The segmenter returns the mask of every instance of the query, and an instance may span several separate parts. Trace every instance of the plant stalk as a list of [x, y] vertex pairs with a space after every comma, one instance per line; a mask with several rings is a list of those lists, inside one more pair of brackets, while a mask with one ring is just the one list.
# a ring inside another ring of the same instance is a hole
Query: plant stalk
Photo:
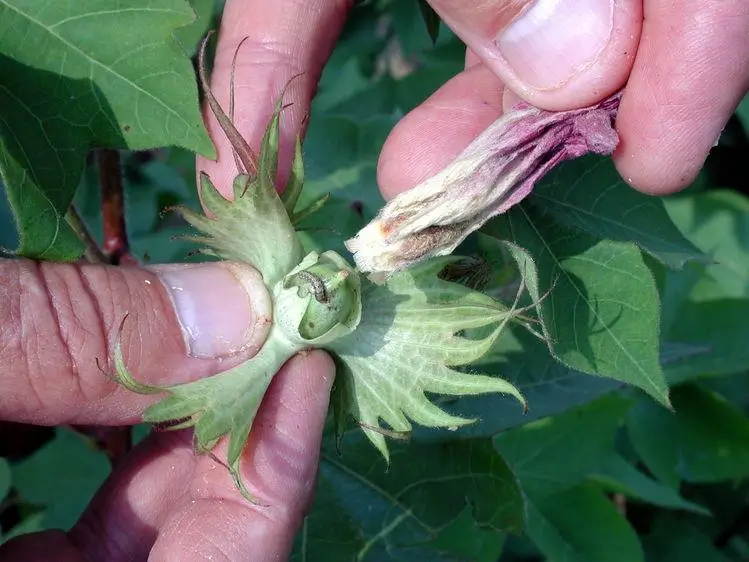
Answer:
[[103, 250], [107, 258], [107, 262], [113, 265], [134, 265], [138, 262], [130, 252], [129, 242], [126, 229], [124, 207], [124, 195], [120, 157], [118, 150], [100, 149], [96, 151], [99, 171], [104, 239]]
[[75, 205], [71, 205], [66, 215], [66, 220], [81, 241], [82, 240], [86, 247], [84, 254], [86, 261], [93, 263], [109, 263], [108, 258], [101, 249], [83, 220]]

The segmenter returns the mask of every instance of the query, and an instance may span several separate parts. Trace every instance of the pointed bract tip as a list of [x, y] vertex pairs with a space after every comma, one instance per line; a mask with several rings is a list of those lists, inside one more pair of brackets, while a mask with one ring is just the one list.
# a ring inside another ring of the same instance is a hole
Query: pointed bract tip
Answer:
[[270, 505], [263, 503], [247, 489], [239, 473], [238, 467], [234, 468], [229, 468], [229, 471], [236, 487], [240, 492], [244, 498], [254, 505], [260, 507], [270, 507]]

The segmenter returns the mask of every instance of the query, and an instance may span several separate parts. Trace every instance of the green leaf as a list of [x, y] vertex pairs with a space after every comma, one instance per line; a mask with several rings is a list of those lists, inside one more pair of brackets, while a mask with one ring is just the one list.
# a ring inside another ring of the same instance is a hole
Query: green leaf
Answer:
[[729, 562], [733, 559], [726, 556], [713, 546], [711, 538], [703, 533], [700, 529], [686, 522], [672, 519], [660, 518], [656, 523], [655, 530], [643, 539], [643, 545], [648, 562]]
[[441, 19], [434, 9], [428, 4], [426, 0], [417, 0], [427, 31], [431, 39], [433, 44], [436, 44], [439, 34]]
[[749, 416], [749, 377], [746, 376], [746, 372], [741, 372], [737, 374], [712, 378], [700, 382], [702, 387], [711, 389], [724, 397], [745, 414]]
[[361, 214], [368, 218], [374, 217], [384, 201], [377, 187], [376, 176], [376, 165], [381, 147], [395, 123], [395, 118], [388, 116], [373, 117], [358, 119], [339, 116], [324, 116], [316, 121], [312, 120], [305, 142], [305, 184], [301, 199], [301, 204], [308, 204], [322, 196], [329, 193], [334, 197], [349, 203], [357, 202], [361, 203]]
[[[18, 255], [39, 259], [65, 261], [71, 261], [79, 257], [86, 249], [64, 217], [71, 201], [66, 197], [54, 197], [55, 194], [46, 193], [39, 184], [44, 181], [51, 188], [51, 177], [46, 180], [35, 180], [34, 170], [39, 170], [38, 165], [25, 157], [23, 145], [15, 138], [8, 138], [5, 131], [6, 127], [4, 120], [0, 114], [0, 183], [4, 184], [6, 193], [18, 234], [18, 247], [15, 251]], [[43, 133], [40, 128], [36, 128], [31, 124], [26, 130], [28, 134]], [[71, 198], [75, 189], [75, 184], [70, 180], [68, 192]], [[0, 55], [0, 68], [5, 66], [4, 58]], [[2, 98], [3, 92], [0, 87], [0, 104], [4, 103]], [[60, 183], [65, 184], [64, 176], [60, 176]]]
[[175, 30], [174, 34], [188, 54], [193, 55], [197, 52], [197, 48], [200, 41], [205, 35], [211, 27], [214, 11], [216, 7], [216, 0], [188, 0], [195, 14], [195, 20], [188, 25]]
[[725, 190], [700, 193], [690, 196], [682, 196], [665, 199], [666, 207], [672, 219], [680, 229], [696, 246], [713, 259], [715, 263], [706, 267], [707, 277], [701, 280], [692, 292], [691, 298], [695, 300], [708, 300], [718, 298], [749, 298], [749, 199], [737, 192]]
[[67, 530], [75, 523], [96, 491], [110, 472], [107, 458], [83, 438], [69, 430], [59, 428], [55, 439], [40, 449], [32, 456], [13, 466], [13, 474], [14, 486], [23, 500], [46, 507], [40, 527], [43, 529], [56, 528]]
[[496, 562], [501, 555], [505, 539], [505, 534], [478, 527], [469, 507], [465, 507], [458, 518], [442, 529], [433, 543], [434, 547], [440, 551], [455, 554], [460, 561], [467, 560], [479, 562]]
[[633, 242], [643, 250], [671, 268], [681, 268], [685, 262], [692, 260], [706, 261], [706, 256], [697, 248], [678, 230], [669, 217], [662, 200], [636, 191], [621, 179], [610, 158], [590, 156], [563, 163], [534, 189], [528, 203], [568, 227], [582, 231], [598, 238], [623, 242]]
[[749, 331], [749, 300], [722, 299], [703, 302], [684, 302], [676, 313], [674, 323], [668, 334], [668, 340], [696, 347], [700, 352], [664, 366], [668, 381], [673, 385], [702, 377], [707, 377], [735, 373], [749, 369], [749, 348], [746, 336]]
[[642, 548], [635, 532], [618, 512], [613, 504], [597, 489], [591, 485], [585, 485], [562, 492], [538, 502], [529, 504], [527, 533], [550, 562], [640, 562], [644, 560]]
[[0, 182], [0, 256], [3, 256], [9, 248], [13, 248], [18, 246], [18, 237], [14, 223], [13, 214], [10, 208], [9, 203], [5, 194], [5, 189], [1, 180]]
[[592, 478], [608, 491], [621, 493], [630, 498], [668, 509], [675, 509], [688, 511], [702, 515], [710, 515], [710, 511], [699, 505], [684, 499], [674, 489], [648, 477], [630, 464], [620, 456], [616, 455], [609, 460], [601, 469], [595, 472]]
[[[312, 102], [311, 113], [317, 115], [319, 119], [324, 119], [324, 113], [338, 104], [350, 98], [355, 95], [367, 92], [371, 85], [362, 71], [360, 59], [351, 57], [340, 63], [335, 55], [341, 52], [338, 48], [326, 65], [319, 83], [318, 90]], [[314, 128], [315, 119], [310, 124], [310, 130]], [[338, 47], [346, 40], [342, 40]], [[350, 16], [350, 22], [354, 17]], [[333, 79], [329, 79], [332, 75]]]
[[632, 445], [637, 454], [653, 476], [662, 482], [675, 489], [679, 487], [681, 478], [675, 469], [678, 462], [677, 451], [672, 441], [673, 437], [672, 432], [675, 428], [673, 413], [658, 407], [650, 401], [642, 399], [638, 401], [627, 416], [626, 427]]
[[495, 446], [519, 480], [524, 491], [536, 498], [547, 496], [579, 484], [591, 473], [605, 466], [614, 455], [614, 437], [627, 411], [631, 406], [631, 401], [619, 395], [612, 394], [601, 398], [591, 403], [556, 416], [540, 420], [502, 433], [493, 439]]
[[176, 144], [209, 156], [214, 152], [200, 115], [194, 70], [172, 33], [193, 20], [194, 14], [185, 0], [98, 0], [86, 2], [31, 2], [24, 0], [1, 0], [0, 9], [0, 173], [17, 220], [20, 242], [18, 253], [29, 257], [69, 261], [80, 254], [82, 247], [64, 220], [78, 184], [88, 149], [95, 147], [143, 149]]
[[747, 134], [749, 134], [749, 95], [745, 95], [743, 99], [736, 110], [736, 114], [739, 119], [744, 127]]
[[44, 511], [38, 511], [30, 514], [17, 524], [12, 527], [8, 532], [0, 536], [0, 544], [7, 542], [14, 538], [22, 535], [44, 530], [46, 529], [44, 521], [45, 515]]
[[361, 534], [355, 520], [339, 506], [333, 482], [320, 476], [315, 489], [314, 503], [309, 514], [305, 517], [301, 529], [296, 535], [292, 554], [290, 558], [291, 562], [310, 562], [320, 560], [328, 562], [352, 562], [365, 543], [365, 539]]
[[646, 401], [640, 401], [630, 412], [627, 419], [627, 426], [632, 444], [640, 457], [654, 475], [671, 486], [675, 486], [680, 479], [690, 482], [701, 483], [746, 477], [749, 473], [749, 419], [723, 398], [710, 391], [687, 385], [676, 388], [673, 394], [674, 413], [655, 410], [656, 406]]
[[688, 263], [681, 271], [670, 271], [661, 264], [650, 260], [649, 265], [657, 281], [661, 300], [661, 329], [667, 340], [671, 329], [675, 325], [676, 317], [681, 313], [681, 308], [689, 298], [695, 287], [705, 275], [704, 265], [700, 264]]
[[[457, 284], [441, 280], [436, 276], [452, 258], [430, 261], [390, 277], [384, 286], [364, 282], [362, 286], [362, 301], [364, 305], [361, 322], [355, 332], [331, 343], [327, 348], [337, 356], [338, 376], [345, 379], [342, 406], [352, 413], [374, 445], [388, 458], [388, 448], [382, 431], [378, 429], [382, 420], [394, 432], [409, 433], [412, 428], [409, 418], [419, 424], [428, 427], [457, 427], [473, 421], [446, 412], [433, 404], [425, 394], [468, 395], [498, 392], [513, 396], [525, 405], [523, 397], [514, 386], [500, 378], [460, 372], [451, 368], [469, 364], [487, 352], [500, 332], [517, 313], [489, 297]], [[457, 335], [460, 331], [488, 326], [494, 330], [482, 339], [471, 339]]]
[[506, 245], [516, 261], [531, 295], [538, 304], [539, 314], [552, 354], [569, 367], [588, 373], [611, 378], [640, 387], [662, 403], [668, 404], [668, 390], [659, 360], [659, 300], [655, 282], [638, 249], [632, 244], [597, 239], [549, 222], [548, 218], [536, 215], [521, 204], [498, 219], [487, 224], [481, 231]]
[[341, 458], [325, 452], [320, 467], [322, 481], [336, 494], [337, 517], [344, 513], [359, 531], [362, 541], [357, 552], [348, 560], [458, 560], [458, 555], [449, 556], [449, 538], [444, 533], [469, 509], [473, 522], [465, 527], [464, 544], [486, 539], [488, 532], [496, 536], [498, 531], [519, 531], [523, 524], [524, 501], [514, 477], [488, 440], [469, 440], [439, 445], [419, 445], [401, 444], [392, 446], [391, 471], [376, 458], [365, 440], [360, 437], [347, 442]]
[[0, 457], [0, 501], [2, 501], [7, 495], [10, 490], [12, 482], [12, 477], [10, 467], [8, 463], [5, 459]]
[[376, 181], [376, 165], [380, 147], [394, 124], [394, 118], [382, 117], [357, 120], [344, 117], [323, 116], [316, 120], [312, 119], [305, 143], [305, 178], [304, 189], [299, 200], [299, 208], [306, 208], [322, 197], [329, 196], [323, 208], [301, 223], [301, 234], [307, 249], [346, 251], [342, 241], [352, 236], [372, 218], [383, 203]]

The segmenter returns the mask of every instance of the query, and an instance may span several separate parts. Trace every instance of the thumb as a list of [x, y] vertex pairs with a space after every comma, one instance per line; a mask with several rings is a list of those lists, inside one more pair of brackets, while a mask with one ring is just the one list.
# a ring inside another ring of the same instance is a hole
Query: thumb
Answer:
[[642, 23], [642, 0], [493, 0], [482, 2], [467, 0], [429, 0], [433, 7], [476, 56], [498, 76], [517, 95], [536, 106], [551, 110], [570, 109], [594, 104], [622, 87], [629, 76], [638, 44]]
[[0, 260], [0, 389], [0, 418], [39, 424], [125, 424], [137, 421], [140, 413], [155, 397], [138, 396], [124, 389], [101, 372], [113, 373], [113, 349], [119, 336], [126, 365], [139, 381], [160, 385], [184, 382], [218, 373], [251, 356], [262, 346], [271, 324], [271, 299], [258, 271], [244, 264], [216, 263], [160, 266], [148, 269], [92, 265], [40, 264], [25, 260]]

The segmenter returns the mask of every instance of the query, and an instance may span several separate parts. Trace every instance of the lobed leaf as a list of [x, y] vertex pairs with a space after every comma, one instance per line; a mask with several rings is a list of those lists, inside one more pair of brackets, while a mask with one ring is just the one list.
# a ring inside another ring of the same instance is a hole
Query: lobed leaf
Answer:
[[666, 412], [644, 401], [638, 402], [627, 417], [627, 428], [634, 448], [650, 471], [661, 480], [675, 487], [681, 480], [698, 483], [716, 482], [722, 480], [743, 478], [749, 475], [749, 419], [739, 410], [717, 394], [694, 386], [686, 385], [674, 389], [673, 400], [675, 413]]
[[637, 534], [608, 498], [593, 485], [588, 484], [573, 488], [537, 502], [529, 501], [527, 533], [542, 552], [548, 562], [621, 562], [644, 562], [644, 554]]
[[421, 14], [430, 38], [433, 44], [436, 44], [439, 34], [441, 20], [439, 15], [435, 11], [425, 0], [417, 0]]
[[675, 509], [687, 511], [705, 516], [712, 515], [709, 510], [693, 502], [683, 499], [675, 489], [653, 479], [637, 469], [619, 455], [615, 455], [602, 467], [595, 471], [592, 480], [598, 482], [605, 489], [610, 492], [620, 493], [629, 498], [667, 509]]
[[[338, 457], [325, 447], [321, 461], [319, 490], [325, 495], [317, 500], [328, 510], [316, 509], [304, 530], [306, 547], [298, 544], [298, 560], [306, 553], [308, 559], [329, 558], [327, 548], [338, 553], [345, 550], [348, 557], [334, 558], [344, 560], [462, 560], [446, 542], [446, 533], [454, 532], [453, 525], [461, 518], [464, 523], [460, 543], [473, 543], [487, 536], [499, 538], [501, 532], [519, 532], [523, 525], [524, 499], [514, 477], [500, 456], [493, 449], [489, 440], [479, 439], [436, 445], [393, 445], [391, 470], [386, 471], [367, 441], [360, 435], [347, 442], [346, 456]], [[343, 536], [330, 537], [330, 527], [338, 522], [342, 524]]]
[[[525, 400], [513, 385], [500, 378], [463, 372], [450, 368], [469, 364], [487, 352], [501, 331], [517, 313], [486, 296], [457, 284], [441, 280], [437, 275], [452, 258], [432, 260], [390, 277], [384, 286], [364, 282], [362, 289], [363, 312], [357, 331], [330, 344], [327, 348], [336, 355], [341, 384], [336, 401], [340, 413], [351, 412], [373, 444], [388, 458], [388, 448], [379, 423], [382, 419], [393, 432], [408, 433], [413, 429], [409, 420], [428, 427], [455, 427], [475, 421], [450, 414], [432, 403], [425, 393], [448, 395], [472, 395], [495, 392], [512, 395], [525, 406]], [[491, 326], [492, 332], [484, 338], [472, 339], [458, 334], [462, 330]]]
[[663, 562], [730, 562], [735, 559], [724, 554], [719, 548], [714, 545], [714, 540], [709, 531], [682, 519], [666, 517], [658, 517], [654, 523], [652, 531], [643, 540], [643, 544], [648, 560]]
[[553, 223], [521, 205], [486, 226], [482, 232], [507, 247], [518, 263], [530, 294], [538, 305], [539, 316], [552, 354], [569, 367], [588, 373], [611, 378], [640, 387], [663, 404], [668, 404], [668, 389], [659, 360], [659, 300], [656, 284], [638, 249], [632, 244], [597, 239]]
[[513, 470], [525, 491], [537, 498], [548, 496], [582, 483], [588, 475], [605, 466], [609, 460], [615, 456], [614, 441], [616, 432], [632, 404], [631, 400], [616, 394], [611, 394], [585, 405], [553, 417], [542, 419], [497, 435], [494, 439], [495, 447]]
[[721, 299], [702, 302], [683, 302], [675, 316], [674, 324], [667, 334], [669, 340], [691, 347], [699, 351], [664, 365], [665, 372], [670, 384], [674, 385], [697, 379], [742, 372], [749, 369], [749, 349], [746, 336], [749, 331], [749, 301], [742, 299]]
[[692, 299], [702, 301], [723, 298], [749, 298], [749, 234], [749, 198], [737, 192], [726, 190], [721, 190], [671, 198], [666, 200], [666, 208], [672, 220], [685, 235], [706, 254], [712, 258], [713, 262], [705, 267], [705, 276], [701, 278], [691, 292]]
[[19, 231], [19, 255], [50, 260], [71, 260], [79, 256], [83, 248], [64, 219], [80, 179], [86, 153], [93, 147], [140, 149], [177, 145], [207, 155], [214, 153], [200, 115], [195, 78], [191, 63], [172, 33], [191, 22], [196, 15], [184, 0], [111, 0], [36, 2], [21, 0], [1, 0], [0, 5], [0, 176], [7, 192]]
[[[30, 521], [25, 521], [19, 524], [32, 526], [28, 531], [51, 529], [69, 529], [74, 525], [98, 489], [110, 473], [110, 467], [105, 455], [94, 447], [87, 439], [67, 428], [57, 428], [55, 437], [32, 455], [12, 466], [13, 485], [18, 493], [25, 501], [44, 507], [43, 511]], [[22, 529], [13, 528], [12, 532], [22, 532]], [[53, 469], [54, 477], [50, 477]]]

